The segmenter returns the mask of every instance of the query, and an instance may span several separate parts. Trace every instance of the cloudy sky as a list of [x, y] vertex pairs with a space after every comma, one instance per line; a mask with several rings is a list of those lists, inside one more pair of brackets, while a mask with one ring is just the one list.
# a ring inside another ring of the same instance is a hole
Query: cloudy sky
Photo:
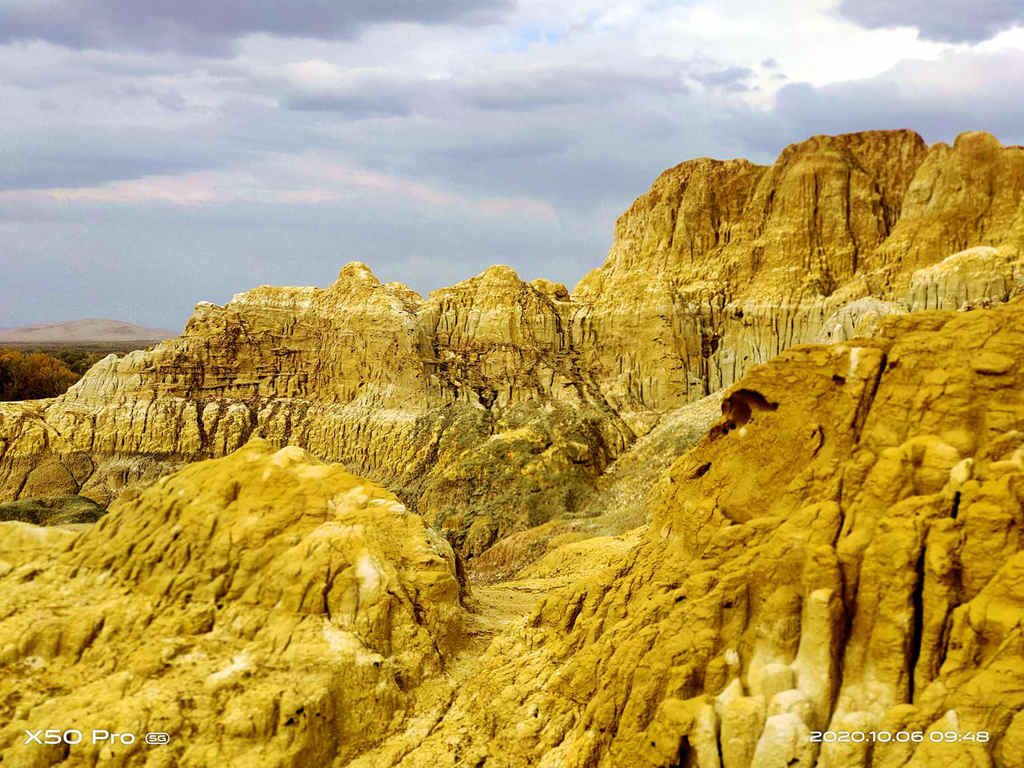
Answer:
[[696, 156], [743, 157], [769, 164], [786, 144], [814, 135], [878, 128], [914, 128], [930, 142], [949, 141], [963, 130], [984, 128], [1006, 143], [1024, 143], [1024, 0], [718, 0], [645, 0], [117, 0], [0, 0], [0, 327], [96, 316], [180, 329], [198, 300], [227, 301], [233, 293], [261, 284], [328, 285], [346, 261], [363, 260], [384, 280], [401, 280], [422, 293], [478, 273], [491, 263], [510, 263], [526, 279], [544, 276], [571, 284], [605, 259], [615, 218], [666, 167]]

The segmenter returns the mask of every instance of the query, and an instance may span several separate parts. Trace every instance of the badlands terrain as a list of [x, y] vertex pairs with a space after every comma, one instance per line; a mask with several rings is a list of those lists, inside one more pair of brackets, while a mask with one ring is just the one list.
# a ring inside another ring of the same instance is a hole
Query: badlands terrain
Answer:
[[[1024, 767], [1024, 151], [978, 131], [929, 147], [913, 131], [814, 137], [785, 149], [773, 166], [698, 158], [669, 169], [618, 219], [609, 258], [572, 289], [499, 266], [424, 298], [351, 262], [327, 289], [258, 287], [221, 306], [200, 302], [181, 337], [99, 363], [58, 399], [0, 404], [0, 500], [54, 510], [52, 524], [0, 522], [0, 764], [18, 766], [400, 766], [522, 768]], [[137, 735], [136, 743], [26, 744], [26, 730], [95, 729]], [[56, 498], [108, 507], [96, 523], [61, 515]], [[169, 745], [145, 745], [147, 730], [170, 734]]]

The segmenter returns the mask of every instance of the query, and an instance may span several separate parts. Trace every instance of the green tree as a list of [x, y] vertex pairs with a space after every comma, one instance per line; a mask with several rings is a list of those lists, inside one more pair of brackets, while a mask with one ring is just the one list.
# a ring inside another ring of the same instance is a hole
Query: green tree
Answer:
[[15, 350], [0, 349], [0, 400], [21, 400], [53, 397], [63, 393], [81, 377], [69, 368], [62, 361], [43, 353], [23, 354]]

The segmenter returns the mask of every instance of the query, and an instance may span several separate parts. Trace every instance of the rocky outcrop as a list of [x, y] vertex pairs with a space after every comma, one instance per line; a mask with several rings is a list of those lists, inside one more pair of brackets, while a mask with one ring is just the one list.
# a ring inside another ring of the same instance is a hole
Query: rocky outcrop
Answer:
[[977, 246], [954, 254], [933, 265], [917, 270], [912, 274], [904, 305], [912, 311], [931, 309], [971, 309], [996, 304], [1019, 292], [1024, 284], [1024, 265], [1019, 251], [1007, 248], [1000, 250], [986, 246]]
[[593, 491], [581, 502], [575, 515], [563, 515], [506, 536], [467, 563], [467, 574], [471, 582], [489, 584], [517, 578], [532, 564], [568, 544], [601, 537], [618, 536], [648, 523], [652, 490], [660, 476], [681, 456], [688, 452], [703, 436], [720, 414], [720, 395], [711, 396], [666, 412], [652, 430], [638, 440], [596, 479]]
[[[636, 398], [658, 409], [701, 397], [737, 381], [747, 370], [798, 343], [852, 338], [858, 323], [843, 321], [869, 307], [876, 314], [894, 311], [972, 306], [984, 301], [1003, 301], [1021, 291], [1024, 247], [1024, 148], [1001, 146], [992, 136], [979, 132], [962, 134], [953, 145], [928, 146], [912, 131], [875, 131], [833, 137], [820, 135], [785, 149], [772, 167], [758, 167], [744, 161], [692, 160], [663, 173], [617, 222], [614, 243], [605, 265], [587, 275], [574, 291], [581, 337], [595, 340], [587, 353], [588, 366], [610, 397]], [[969, 248], [971, 255], [937, 270], [946, 277], [926, 271], [951, 255]]]
[[252, 436], [303, 447], [390, 486], [445, 530], [471, 554], [505, 533], [573, 509], [611, 459], [633, 440], [634, 434], [579, 370], [563, 329], [557, 289], [539, 290], [523, 282], [507, 267], [493, 267], [478, 277], [439, 292], [426, 302], [400, 284], [381, 284], [363, 264], [349, 264], [329, 289], [264, 287], [237, 296], [224, 307], [200, 303], [181, 338], [142, 352], [105, 359], [61, 399], [0, 407], [0, 488], [6, 498], [70, 492], [108, 502], [129, 486], [146, 484], [183, 463], [232, 452]]
[[[462, 594], [451, 547], [388, 492], [291, 446], [276, 451], [264, 441], [252, 442], [225, 458], [195, 464], [152, 485], [134, 500], [117, 502], [103, 520], [83, 533], [0, 522], [0, 713], [0, 761], [25, 768], [55, 765], [300, 766], [333, 764], [372, 748], [381, 738], [404, 727], [423, 690], [464, 640]], [[26, 743], [25, 731], [52, 728], [82, 730], [86, 739], [78, 745]], [[148, 730], [173, 733], [170, 745], [153, 749], [142, 740]], [[93, 729], [134, 736], [134, 745], [106, 738], [94, 744]]]
[[[802, 345], [755, 369], [725, 394], [721, 418], [694, 449], [675, 463], [658, 484], [651, 523], [640, 542], [567, 591], [553, 594], [526, 619], [493, 642], [472, 677], [429, 738], [413, 742], [398, 735], [390, 746], [408, 748], [399, 764], [368, 755], [355, 765], [450, 766], [694, 766], [725, 768], [981, 765], [1020, 766], [1024, 668], [1024, 299], [993, 309], [967, 313], [927, 312], [887, 317], [875, 339], [825, 346]], [[850, 739], [814, 736], [823, 731], [860, 732]]]
[[1024, 275], [1024, 151], [977, 132], [929, 148], [910, 130], [811, 137], [784, 150], [771, 168], [742, 161], [692, 160], [667, 171], [619, 218], [608, 260], [572, 291], [546, 280], [527, 283], [502, 265], [424, 298], [398, 283], [381, 284], [364, 265], [349, 263], [328, 289], [258, 287], [222, 306], [200, 303], [182, 336], [147, 351], [102, 361], [60, 399], [0, 406], [0, 500], [80, 493], [105, 504], [129, 487], [145, 485], [188, 462], [227, 454], [254, 437], [303, 448], [391, 488], [447, 534], [465, 555], [478, 554], [506, 535], [560, 517], [583, 515], [607, 468], [672, 411], [737, 382], [752, 367], [801, 342], [841, 341], [872, 334], [886, 315], [938, 308], [971, 309], [1005, 301], [1020, 292]]

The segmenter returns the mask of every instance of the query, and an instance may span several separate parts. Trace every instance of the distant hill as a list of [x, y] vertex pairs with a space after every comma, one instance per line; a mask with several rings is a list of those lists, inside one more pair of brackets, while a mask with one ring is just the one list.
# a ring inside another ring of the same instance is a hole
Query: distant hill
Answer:
[[180, 333], [173, 330], [149, 328], [117, 320], [89, 318], [75, 321], [25, 326], [0, 330], [0, 343], [37, 343], [112, 342], [151, 341], [177, 337]]

